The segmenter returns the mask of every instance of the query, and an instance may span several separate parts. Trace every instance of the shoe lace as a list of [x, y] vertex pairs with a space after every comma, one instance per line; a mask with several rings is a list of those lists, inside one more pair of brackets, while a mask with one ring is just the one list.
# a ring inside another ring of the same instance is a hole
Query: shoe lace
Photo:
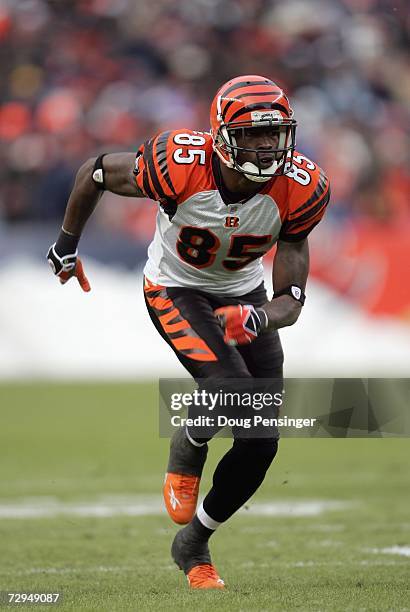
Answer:
[[211, 564], [204, 564], [196, 567], [195, 570], [196, 570], [193, 579], [196, 581], [200, 581], [208, 579], [213, 579], [218, 581], [219, 577], [213, 565]]
[[195, 489], [198, 481], [197, 477], [185, 475], [187, 476], [182, 476], [179, 485], [180, 491], [183, 496], [192, 496], [192, 495], [195, 491]]

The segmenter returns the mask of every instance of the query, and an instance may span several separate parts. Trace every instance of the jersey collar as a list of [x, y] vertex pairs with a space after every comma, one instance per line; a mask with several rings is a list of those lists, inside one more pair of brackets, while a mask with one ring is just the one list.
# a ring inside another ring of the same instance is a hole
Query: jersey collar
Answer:
[[228, 206], [232, 204], [243, 203], [253, 198], [257, 194], [265, 191], [271, 186], [274, 176], [268, 183], [261, 183], [257, 190], [251, 195], [238, 192], [233, 192], [228, 189], [227, 188], [224, 183], [220, 166], [221, 163], [217, 155], [213, 152], [211, 161], [212, 165], [212, 169], [214, 180], [223, 201]]

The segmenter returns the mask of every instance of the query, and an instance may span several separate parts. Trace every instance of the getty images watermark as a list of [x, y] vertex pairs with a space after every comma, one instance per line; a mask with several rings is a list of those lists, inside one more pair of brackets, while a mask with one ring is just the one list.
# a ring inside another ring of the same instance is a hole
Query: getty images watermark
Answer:
[[410, 379], [353, 378], [331, 379], [228, 379], [219, 381], [183, 379], [159, 379], [159, 433], [161, 437], [169, 437], [181, 426], [188, 425], [194, 437], [210, 438], [216, 435], [224, 437], [268, 437], [280, 435], [286, 437], [410, 437]]
[[[266, 408], [280, 409], [283, 405], [284, 397], [284, 392], [240, 392], [219, 390], [215, 391], [209, 391], [205, 389], [195, 389], [191, 393], [173, 392], [170, 396], [170, 411], [181, 411], [194, 408], [205, 410], [213, 414], [198, 414], [190, 417], [179, 414], [171, 414], [170, 421], [172, 427], [179, 427], [183, 426], [208, 428], [217, 427], [234, 427], [248, 429], [259, 426], [266, 427], [294, 427], [298, 429], [305, 427], [312, 427], [317, 418], [292, 418], [285, 415], [281, 417], [269, 417], [258, 414], [251, 414], [251, 416], [230, 416], [221, 412], [221, 410], [235, 408], [243, 410], [245, 408], [258, 412]], [[215, 411], [220, 413], [214, 415]]]

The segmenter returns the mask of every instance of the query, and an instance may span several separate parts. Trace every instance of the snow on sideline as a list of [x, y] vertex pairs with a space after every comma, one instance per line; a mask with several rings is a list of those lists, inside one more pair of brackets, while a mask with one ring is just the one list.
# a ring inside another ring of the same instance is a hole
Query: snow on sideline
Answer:
[[[54, 518], [62, 515], [67, 516], [106, 518], [118, 516], [151, 516], [165, 514], [162, 497], [154, 495], [150, 496], [134, 496], [126, 497], [118, 496], [106, 497], [91, 501], [63, 502], [51, 497], [29, 498], [0, 504], [0, 519], [21, 519]], [[328, 511], [344, 509], [352, 505], [348, 503], [329, 500], [309, 500], [305, 501], [287, 501], [261, 502], [245, 506], [239, 513], [243, 516], [270, 517], [305, 517], [318, 516]]]
[[[0, 267], [0, 282], [2, 297], [0, 301], [0, 379], [52, 379], [61, 380], [84, 379], [116, 380], [157, 378], [161, 376], [186, 377], [186, 372], [154, 328], [147, 314], [142, 294], [142, 273], [106, 266], [86, 259], [85, 266], [92, 288], [91, 294], [83, 293], [76, 282], [72, 281], [62, 288], [52, 276], [45, 262], [22, 258], [9, 260]], [[408, 377], [410, 361], [410, 327], [385, 318], [371, 319], [354, 306], [327, 288], [310, 280], [307, 291], [308, 298], [300, 318], [295, 326], [280, 331], [285, 351], [285, 374], [290, 377]]]

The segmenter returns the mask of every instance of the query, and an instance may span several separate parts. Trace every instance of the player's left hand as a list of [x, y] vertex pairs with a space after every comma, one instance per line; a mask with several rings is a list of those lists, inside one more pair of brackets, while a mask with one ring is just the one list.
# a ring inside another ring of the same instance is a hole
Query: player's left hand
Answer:
[[88, 293], [91, 289], [90, 284], [85, 274], [81, 259], [77, 256], [77, 252], [62, 256], [58, 255], [55, 249], [55, 243], [50, 248], [47, 254], [47, 260], [54, 274], [59, 277], [60, 284], [65, 284], [70, 278], [75, 277], [83, 290]]
[[265, 311], [261, 309], [256, 310], [253, 305], [237, 305], [233, 306], [227, 306], [218, 308], [214, 312], [225, 332], [224, 339], [226, 343], [233, 346], [247, 344], [253, 341], [258, 336], [261, 331], [267, 327], [268, 321]]
[[79, 284], [83, 291], [87, 292], [91, 291], [91, 287], [87, 277], [86, 276], [84, 271], [82, 262], [80, 258], [77, 258], [76, 262], [75, 267], [71, 272], [61, 272], [59, 276], [60, 282], [61, 284], [65, 284], [71, 277], [76, 277]]

